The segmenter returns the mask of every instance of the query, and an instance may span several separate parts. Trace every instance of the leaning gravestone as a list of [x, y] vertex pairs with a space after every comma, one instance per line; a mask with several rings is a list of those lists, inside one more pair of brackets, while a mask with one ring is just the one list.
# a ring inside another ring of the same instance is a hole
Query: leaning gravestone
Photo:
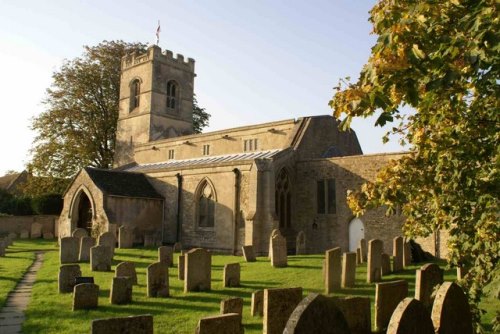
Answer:
[[[234, 263], [230, 264], [226, 264], [224, 267], [223, 276], [223, 286], [226, 287], [236, 287], [240, 286], [240, 264], [238, 263]], [[231, 313], [233, 312], [228, 312]]]
[[406, 298], [399, 303], [391, 317], [386, 334], [434, 334], [433, 324], [428, 311], [420, 301], [410, 298]]
[[255, 262], [256, 260], [256, 259], [253, 247], [252, 245], [242, 246], [242, 252], [246, 262]]
[[263, 290], [259, 290], [252, 293], [251, 302], [251, 316], [263, 316], [263, 300], [264, 292]]
[[28, 239], [29, 237], [29, 231], [25, 229], [23, 229], [22, 231], [21, 229], [20, 235], [20, 239]]
[[114, 256], [114, 253], [116, 245], [116, 239], [115, 235], [111, 232], [106, 232], [102, 234], [101, 234], [98, 239], [98, 245], [102, 246], [106, 246], [110, 248], [112, 256]]
[[381, 256], [381, 274], [382, 276], [386, 276], [391, 274], [391, 260], [389, 255], [385, 253], [384, 252]]
[[185, 268], [185, 255], [179, 255], [178, 260], [178, 279], [180, 280], [184, 280]]
[[387, 328], [392, 314], [401, 301], [408, 296], [408, 281], [403, 280], [389, 282], [376, 284], [375, 301], [375, 326], [377, 331], [381, 331]]
[[168, 246], [160, 246], [158, 249], [158, 262], [161, 262], [166, 264], [167, 266], [172, 267], [173, 265], [173, 248]]
[[341, 247], [336, 247], [325, 252], [325, 275], [324, 273], [325, 281], [325, 290], [326, 294], [329, 294], [340, 289], [341, 283], [342, 270], [341, 253]]
[[297, 288], [267, 289], [264, 290], [263, 319], [263, 334], [281, 334], [285, 328], [288, 320], [293, 311], [302, 299], [302, 288]]
[[147, 297], [169, 297], [169, 284], [168, 267], [165, 263], [157, 262], [152, 264], [147, 267]]
[[271, 265], [274, 267], [287, 267], [287, 247], [286, 238], [280, 234], [278, 234], [271, 238], [271, 246], [272, 250], [271, 259]]
[[30, 232], [31, 239], [33, 239], [40, 238], [42, 235], [42, 224], [38, 223], [33, 223], [31, 226], [31, 234]]
[[352, 334], [371, 334], [371, 311], [370, 298], [366, 297], [347, 297], [343, 298], [332, 298], [338, 308], [343, 314], [347, 322], [349, 328]]
[[118, 232], [118, 247], [121, 249], [127, 248], [131, 248], [133, 247], [133, 243], [135, 238], [134, 231], [132, 228], [123, 225], [119, 227]]
[[139, 284], [137, 282], [137, 276], [135, 267], [134, 263], [130, 262], [121, 262], [116, 266], [115, 271], [115, 277], [129, 277], [133, 285]]
[[359, 246], [361, 253], [361, 263], [365, 263], [367, 260], [367, 243], [365, 239], [364, 238], [359, 240]]
[[72, 237], [80, 238], [87, 237], [88, 237], [88, 233], [86, 229], [80, 228], [76, 228], [72, 233]]
[[90, 249], [95, 246], [95, 239], [91, 237], [82, 237], [81, 239], [80, 237], [79, 257], [79, 261], [82, 262], [89, 262], [90, 260]]
[[243, 299], [241, 298], [237, 297], [235, 298], [229, 298], [221, 301], [220, 306], [220, 313], [222, 314], [235, 313], [242, 315], [243, 305]]
[[296, 255], [302, 255], [306, 254], [306, 240], [305, 233], [302, 231], [301, 231], [297, 234], [296, 241]]
[[196, 334], [243, 334], [244, 332], [243, 328], [241, 324], [241, 315], [234, 313], [229, 313], [216, 316], [206, 317], [199, 320], [195, 333]]
[[404, 241], [403, 237], [399, 236], [400, 237], [395, 237], [393, 240], [393, 256], [394, 260], [393, 265], [393, 271], [396, 272], [402, 271], [404, 267], [403, 264], [403, 257]]
[[431, 316], [435, 331], [436, 334], [442, 334], [461, 333], [468, 334], [473, 333], [472, 318], [469, 305], [466, 297], [461, 288], [456, 283], [448, 282], [444, 282], [437, 291], [433, 304]]
[[140, 316], [118, 317], [116, 318], [100, 319], [93, 320], [92, 323], [91, 334], [126, 334], [128, 333], [153, 334], [153, 315], [138, 315]]
[[342, 263], [342, 271], [341, 284], [342, 288], [347, 288], [355, 286], [356, 264], [356, 253], [352, 252], [348, 253], [344, 253]]
[[279, 229], [273, 229], [270, 236], [269, 241], [269, 247], [268, 258], [271, 259], [272, 257], [272, 240], [274, 236], [280, 235], [280, 233]]
[[60, 247], [60, 263], [74, 263], [79, 261], [79, 257], [80, 239], [75, 237], [65, 237], [61, 238]]
[[332, 299], [319, 294], [312, 293], [299, 303], [291, 315], [286, 324], [283, 334], [307, 334], [311, 333], [332, 334], [351, 334], [346, 320], [343, 314], [338, 308]]
[[59, 270], [58, 281], [58, 287], [59, 293], [69, 293], [73, 292], [73, 289], [75, 285], [75, 278], [82, 275], [79, 264], [69, 264], [67, 265], [61, 265]]
[[432, 307], [432, 294], [436, 286], [438, 286], [443, 283], [443, 270], [436, 264], [429, 263], [431, 264], [426, 264], [416, 271], [415, 299], [421, 301], [425, 308], [426, 308], [430, 311]]
[[367, 283], [377, 282], [381, 280], [381, 264], [382, 258], [381, 260], [383, 246], [383, 242], [377, 239], [373, 239], [368, 242], [368, 253], [367, 276]]
[[98, 307], [98, 302], [99, 286], [95, 284], [91, 283], [82, 283], [74, 286], [73, 293], [73, 308], [72, 306], [73, 311], [77, 310], [81, 310], [94, 309]]
[[127, 304], [132, 302], [132, 293], [133, 285], [132, 281], [130, 277], [113, 277], [111, 289], [110, 294], [110, 304]]
[[92, 271], [111, 271], [111, 265], [113, 256], [110, 247], [101, 245], [91, 247], [90, 256], [90, 265]]
[[197, 291], [207, 291], [211, 290], [211, 255], [209, 251], [201, 248], [196, 248], [186, 253], [185, 258], [184, 292]]

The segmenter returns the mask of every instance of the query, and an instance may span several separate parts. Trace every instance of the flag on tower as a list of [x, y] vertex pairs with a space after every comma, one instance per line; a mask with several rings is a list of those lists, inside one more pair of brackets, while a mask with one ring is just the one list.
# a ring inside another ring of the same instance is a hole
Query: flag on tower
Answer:
[[160, 22], [158, 19], [158, 26], [156, 32], [157, 42], [157, 46], [159, 43], [159, 38], [161, 29], [160, 28]]

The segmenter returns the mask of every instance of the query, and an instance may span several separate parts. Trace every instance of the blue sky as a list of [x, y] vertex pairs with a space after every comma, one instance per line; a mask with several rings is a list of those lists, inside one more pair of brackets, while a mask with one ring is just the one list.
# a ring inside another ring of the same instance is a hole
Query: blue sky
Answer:
[[[0, 85], [3, 116], [0, 122], [0, 175], [9, 170], [22, 170], [29, 157], [29, 150], [34, 134], [29, 129], [30, 119], [44, 109], [41, 102], [45, 95], [45, 89], [51, 85], [51, 73], [60, 66], [63, 60], [81, 55], [84, 45], [94, 45], [103, 40], [121, 40], [154, 43], [157, 20], [161, 21], [160, 47], [196, 59], [195, 91], [199, 104], [212, 114], [211, 125], [206, 131], [311, 115], [332, 114], [327, 104], [340, 77], [350, 76], [355, 79], [367, 59], [376, 38], [371, 33], [368, 12], [375, 2], [362, 0], [298, 1], [294, 0], [282, 1], [177, 0], [157, 1], [12, 1], [0, 0], [0, 72], [3, 76]], [[357, 120], [351, 125], [357, 134], [364, 153], [390, 152], [403, 150], [395, 140], [383, 146], [381, 138], [385, 130], [374, 127], [374, 118]]]

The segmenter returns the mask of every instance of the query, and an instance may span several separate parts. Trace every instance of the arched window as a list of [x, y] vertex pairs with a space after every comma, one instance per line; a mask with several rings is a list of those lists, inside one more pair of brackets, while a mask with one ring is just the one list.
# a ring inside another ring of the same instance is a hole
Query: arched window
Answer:
[[130, 88], [130, 111], [132, 111], [136, 108], [139, 107], [140, 97], [140, 83], [139, 79], [136, 79], [131, 83]]
[[167, 82], [167, 109], [174, 110], [177, 108], [179, 92], [178, 84], [174, 81], [172, 80]]
[[279, 228], [287, 228], [291, 227], [291, 193], [290, 182], [289, 177], [287, 171], [283, 168], [279, 173], [276, 180], [275, 193], [275, 207], [276, 213], [279, 219]]
[[215, 203], [215, 194], [214, 190], [211, 185], [207, 180], [203, 180], [199, 188], [197, 199], [197, 204], [198, 226], [201, 227], [214, 227], [214, 223]]

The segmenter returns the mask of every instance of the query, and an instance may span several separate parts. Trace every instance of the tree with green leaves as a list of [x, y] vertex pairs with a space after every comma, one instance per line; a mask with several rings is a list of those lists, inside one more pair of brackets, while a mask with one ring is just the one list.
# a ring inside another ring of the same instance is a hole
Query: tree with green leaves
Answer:
[[[437, 230], [449, 230], [449, 263], [454, 266], [463, 266], [470, 269], [461, 283], [467, 292], [478, 324], [480, 313], [477, 307], [485, 285], [492, 280], [493, 273], [498, 266], [500, 251], [499, 199], [500, 187], [499, 167], [500, 161], [500, 91], [499, 87], [500, 49], [500, 22], [497, 3], [493, 0], [464, 0], [438, 1], [380, 0], [371, 11], [370, 20], [378, 39], [356, 82], [341, 81], [330, 104], [337, 118], [343, 118], [342, 126], [347, 129], [353, 117], [365, 117], [380, 113], [375, 125], [395, 124], [387, 135], [397, 133], [411, 146], [408, 155], [384, 168], [374, 182], [365, 184], [359, 192], [351, 193], [347, 199], [351, 208], [358, 216], [368, 208], [386, 206], [389, 215], [399, 206], [407, 218], [403, 227], [405, 234], [411, 237], [425, 236]], [[408, 115], [402, 112], [402, 106], [410, 106], [413, 111]]]

